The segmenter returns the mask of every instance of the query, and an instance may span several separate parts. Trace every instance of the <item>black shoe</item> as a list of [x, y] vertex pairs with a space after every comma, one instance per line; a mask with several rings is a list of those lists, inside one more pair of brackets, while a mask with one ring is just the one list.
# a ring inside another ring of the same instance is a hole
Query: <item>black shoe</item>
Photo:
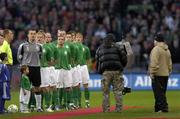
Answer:
[[162, 110], [163, 113], [168, 113], [170, 111], [166, 110]]

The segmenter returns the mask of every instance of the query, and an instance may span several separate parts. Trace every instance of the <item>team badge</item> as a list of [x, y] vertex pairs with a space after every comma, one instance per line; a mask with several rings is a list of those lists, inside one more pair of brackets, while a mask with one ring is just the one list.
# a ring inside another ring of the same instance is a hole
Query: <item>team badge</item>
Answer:
[[38, 45], [36, 47], [37, 52], [38, 51], [40, 50], [40, 49]]
[[69, 48], [69, 46], [66, 46], [66, 48]]
[[67, 55], [67, 51], [65, 51], [64, 54]]
[[43, 53], [47, 52], [45, 51], [47, 50], [43, 49]]

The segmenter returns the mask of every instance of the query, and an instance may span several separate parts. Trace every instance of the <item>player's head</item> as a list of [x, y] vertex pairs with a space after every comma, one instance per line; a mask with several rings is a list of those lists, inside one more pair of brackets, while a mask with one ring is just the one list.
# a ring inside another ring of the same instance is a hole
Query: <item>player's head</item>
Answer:
[[58, 43], [59, 45], [63, 45], [65, 40], [66, 34], [67, 33], [63, 30], [58, 30], [57, 36], [58, 38]]
[[83, 36], [79, 31], [77, 34], [76, 32], [76, 37], [75, 38], [77, 42], [82, 42], [83, 40]]
[[103, 39], [104, 45], [109, 47], [110, 46], [116, 41], [115, 38], [114, 34], [110, 33], [108, 34], [107, 35], [107, 36]]
[[36, 32], [35, 30], [29, 30], [28, 33], [28, 41], [31, 42], [35, 42]]
[[67, 34], [66, 32], [66, 41], [72, 41], [73, 40], [72, 35], [72, 34], [68, 32]]
[[50, 33], [48, 32], [46, 32], [45, 35], [46, 42], [49, 43], [52, 41], [52, 37]]
[[9, 29], [5, 29], [3, 32], [4, 37], [10, 44], [12, 40], [13, 40], [14, 36], [13, 32]]
[[39, 30], [36, 34], [36, 42], [42, 44], [46, 43], [45, 38], [45, 32], [43, 30]]
[[75, 41], [76, 36], [76, 32], [74, 31], [70, 31], [67, 33], [70, 33], [72, 38], [71, 41]]
[[155, 35], [154, 40], [154, 45], [157, 45], [158, 42], [164, 42], [164, 37], [162, 33], [160, 32], [159, 32]]
[[21, 73], [24, 74], [28, 74], [29, 72], [29, 67], [26, 65], [22, 65], [21, 68]]
[[0, 47], [2, 45], [4, 41], [4, 37], [3, 33], [0, 33]]

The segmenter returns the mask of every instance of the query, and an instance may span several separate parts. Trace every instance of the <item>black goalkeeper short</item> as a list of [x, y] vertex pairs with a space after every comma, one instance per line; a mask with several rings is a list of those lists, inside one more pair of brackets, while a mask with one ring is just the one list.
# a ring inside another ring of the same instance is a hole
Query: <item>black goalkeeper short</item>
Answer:
[[41, 78], [40, 67], [36, 66], [38, 67], [33, 66], [29, 66], [29, 75], [28, 75], [31, 83], [32, 83], [33, 86], [38, 87], [41, 85]]

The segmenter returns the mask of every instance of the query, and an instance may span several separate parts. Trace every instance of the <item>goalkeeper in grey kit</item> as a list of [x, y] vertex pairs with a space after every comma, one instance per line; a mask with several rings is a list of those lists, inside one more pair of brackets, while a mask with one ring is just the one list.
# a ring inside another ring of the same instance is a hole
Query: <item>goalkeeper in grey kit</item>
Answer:
[[42, 112], [41, 105], [41, 94], [40, 87], [41, 83], [40, 66], [40, 56], [42, 53], [42, 47], [41, 45], [36, 43], [35, 41], [36, 31], [34, 30], [29, 30], [28, 35], [28, 42], [21, 44], [19, 48], [18, 47], [18, 52], [17, 57], [18, 61], [22, 64], [20, 65], [27, 65], [29, 68], [29, 76], [30, 82], [32, 83], [33, 89], [34, 94], [35, 92], [36, 107], [38, 112]]

